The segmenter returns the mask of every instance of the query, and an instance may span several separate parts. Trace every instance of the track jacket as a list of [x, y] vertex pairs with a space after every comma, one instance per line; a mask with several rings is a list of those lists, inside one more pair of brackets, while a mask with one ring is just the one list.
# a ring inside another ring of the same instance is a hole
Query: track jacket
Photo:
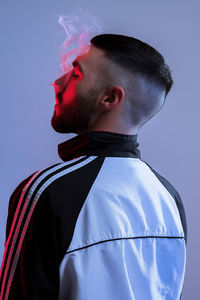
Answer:
[[144, 162], [140, 158], [140, 153], [138, 149], [137, 135], [127, 135], [102, 131], [96, 131], [77, 136], [63, 143], [58, 146], [59, 155], [64, 162], [49, 167], [35, 173], [23, 181], [16, 189], [10, 198], [6, 232], [5, 250], [0, 275], [1, 293], [0, 300], [26, 299], [31, 300], [151, 300], [173, 300], [180, 299], [184, 276], [186, 257], [186, 221], [183, 204], [178, 193], [170, 183]]

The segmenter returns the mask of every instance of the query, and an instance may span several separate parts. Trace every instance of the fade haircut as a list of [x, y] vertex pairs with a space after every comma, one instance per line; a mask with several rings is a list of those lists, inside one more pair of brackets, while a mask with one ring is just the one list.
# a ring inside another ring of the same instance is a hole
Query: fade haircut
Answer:
[[[129, 93], [128, 95], [129, 101], [129, 112], [131, 112], [135, 123], [136, 124], [141, 126], [160, 110], [168, 93], [172, 87], [173, 83], [171, 72], [163, 57], [159, 52], [149, 45], [133, 37], [115, 34], [103, 34], [95, 36], [91, 40], [91, 44], [104, 51], [104, 54], [107, 59], [126, 72], [127, 76], [122, 75], [126, 80], [129, 87], [128, 89]], [[121, 76], [121, 72], [115, 72], [115, 76]]]

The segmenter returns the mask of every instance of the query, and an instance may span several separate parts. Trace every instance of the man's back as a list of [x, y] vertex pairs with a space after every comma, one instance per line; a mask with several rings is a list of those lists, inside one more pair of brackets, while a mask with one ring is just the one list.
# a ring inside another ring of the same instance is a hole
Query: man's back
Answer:
[[[17, 266], [13, 263], [8, 277], [15, 271], [12, 284], [12, 296], [8, 299], [15, 299], [13, 295], [23, 295], [24, 299], [71, 299], [75, 300], [106, 299], [145, 299], [179, 299], [183, 282], [185, 263], [185, 249], [186, 225], [183, 205], [178, 194], [172, 185], [141, 160], [135, 136], [103, 132], [90, 132], [59, 145], [59, 154], [65, 162], [51, 167], [34, 175], [24, 189], [24, 196], [31, 207], [27, 206], [19, 232], [14, 234], [24, 233], [24, 238], [21, 242], [22, 246], [12, 252], [11, 261], [19, 257]], [[12, 225], [7, 225], [7, 247], [9, 248], [8, 236], [13, 239], [10, 229]], [[17, 193], [12, 202], [18, 201]], [[5, 278], [4, 283], [9, 282], [9, 278]]]
[[[61, 284], [60, 299], [74, 299], [178, 299], [180, 294], [183, 282], [185, 254], [185, 245], [183, 228], [176, 204], [172, 196], [161, 183], [148, 166], [138, 158], [122, 157], [106, 157], [88, 194], [77, 220], [72, 240], [62, 261], [60, 269]], [[99, 158], [93, 157], [94, 160]]]

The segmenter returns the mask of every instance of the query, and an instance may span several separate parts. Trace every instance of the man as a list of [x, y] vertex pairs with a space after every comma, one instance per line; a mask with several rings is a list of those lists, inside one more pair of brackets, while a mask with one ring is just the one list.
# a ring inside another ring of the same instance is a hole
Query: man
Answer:
[[103, 34], [93, 38], [88, 52], [77, 57], [74, 61], [72, 70], [54, 82], [56, 102], [51, 124], [57, 132], [66, 133], [76, 132], [77, 136], [59, 145], [58, 152], [64, 162], [35, 173], [21, 183], [10, 197], [4, 257], [1, 270], [1, 299], [27, 299], [92, 300], [97, 299], [116, 300], [180, 299], [184, 276], [186, 256], [186, 221], [183, 204], [178, 193], [170, 183], [142, 160], [138, 149], [137, 136], [139, 129], [160, 110], [173, 83], [169, 69], [163, 58], [154, 48], [134, 38], [115, 34]]

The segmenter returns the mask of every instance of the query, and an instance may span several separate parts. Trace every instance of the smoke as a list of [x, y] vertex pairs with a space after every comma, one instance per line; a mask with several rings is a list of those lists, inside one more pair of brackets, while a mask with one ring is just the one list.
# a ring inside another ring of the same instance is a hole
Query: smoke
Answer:
[[88, 52], [91, 38], [103, 32], [103, 25], [97, 19], [94, 15], [89, 14], [81, 8], [79, 6], [74, 13], [66, 16], [62, 15], [59, 18], [58, 23], [62, 25], [64, 29], [66, 34], [66, 38], [60, 49], [60, 73], [62, 74], [70, 71], [72, 67], [72, 63], [76, 56], [81, 55]]

